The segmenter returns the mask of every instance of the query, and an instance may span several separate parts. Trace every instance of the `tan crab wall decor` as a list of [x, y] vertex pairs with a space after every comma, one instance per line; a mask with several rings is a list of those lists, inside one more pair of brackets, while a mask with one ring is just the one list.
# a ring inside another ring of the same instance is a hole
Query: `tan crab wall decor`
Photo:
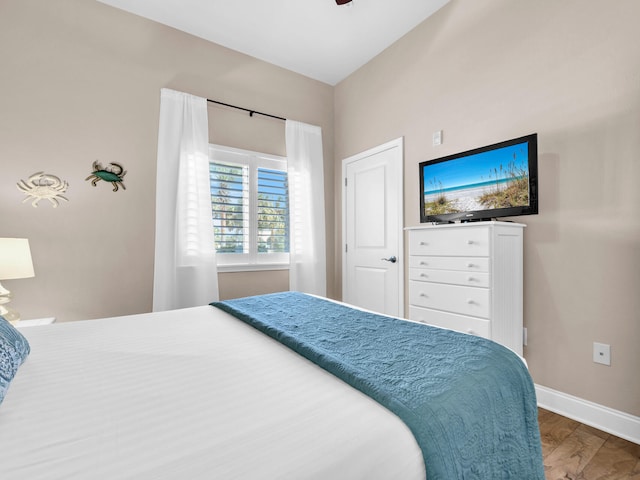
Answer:
[[68, 182], [62, 180], [58, 177], [54, 175], [41, 172], [37, 172], [30, 176], [27, 181], [21, 179], [16, 185], [19, 190], [28, 196], [21, 202], [23, 203], [32, 200], [32, 206], [37, 208], [39, 200], [46, 199], [56, 208], [59, 206], [59, 200], [69, 201], [66, 197], [62, 195], [68, 188]]

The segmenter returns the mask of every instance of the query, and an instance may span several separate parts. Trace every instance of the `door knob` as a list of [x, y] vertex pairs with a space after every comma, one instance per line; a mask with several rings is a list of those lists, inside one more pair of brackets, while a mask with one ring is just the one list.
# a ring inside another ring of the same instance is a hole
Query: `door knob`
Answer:
[[397, 262], [397, 258], [394, 256], [392, 256], [388, 258], [382, 258], [381, 260], [387, 261], [392, 263], [396, 263]]

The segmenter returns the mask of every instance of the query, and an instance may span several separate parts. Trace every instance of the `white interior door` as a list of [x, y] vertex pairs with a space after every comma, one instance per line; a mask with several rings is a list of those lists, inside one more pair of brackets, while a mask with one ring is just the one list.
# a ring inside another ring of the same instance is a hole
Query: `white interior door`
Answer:
[[395, 140], [343, 160], [343, 203], [342, 207], [343, 225], [343, 301], [358, 306], [382, 313], [402, 317], [404, 312], [403, 274], [403, 138]]

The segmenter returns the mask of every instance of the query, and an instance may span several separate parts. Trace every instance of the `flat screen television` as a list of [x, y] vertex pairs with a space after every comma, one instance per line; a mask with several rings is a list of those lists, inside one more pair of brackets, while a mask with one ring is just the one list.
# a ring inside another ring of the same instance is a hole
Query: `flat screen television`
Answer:
[[489, 220], [501, 217], [538, 214], [537, 165], [537, 133], [526, 136], [424, 162], [419, 163], [420, 189], [420, 219], [422, 223], [444, 223]]

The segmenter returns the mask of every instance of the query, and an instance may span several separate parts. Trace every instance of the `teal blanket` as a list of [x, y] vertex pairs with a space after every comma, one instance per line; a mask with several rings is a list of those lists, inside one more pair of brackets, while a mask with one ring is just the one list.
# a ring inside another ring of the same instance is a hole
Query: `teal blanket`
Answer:
[[544, 480], [544, 475], [534, 386], [524, 363], [507, 348], [485, 339], [353, 309], [327, 300], [295, 292], [286, 292], [211, 303], [277, 340], [369, 396], [400, 417], [412, 431], [423, 453], [428, 480], [485, 479]]

